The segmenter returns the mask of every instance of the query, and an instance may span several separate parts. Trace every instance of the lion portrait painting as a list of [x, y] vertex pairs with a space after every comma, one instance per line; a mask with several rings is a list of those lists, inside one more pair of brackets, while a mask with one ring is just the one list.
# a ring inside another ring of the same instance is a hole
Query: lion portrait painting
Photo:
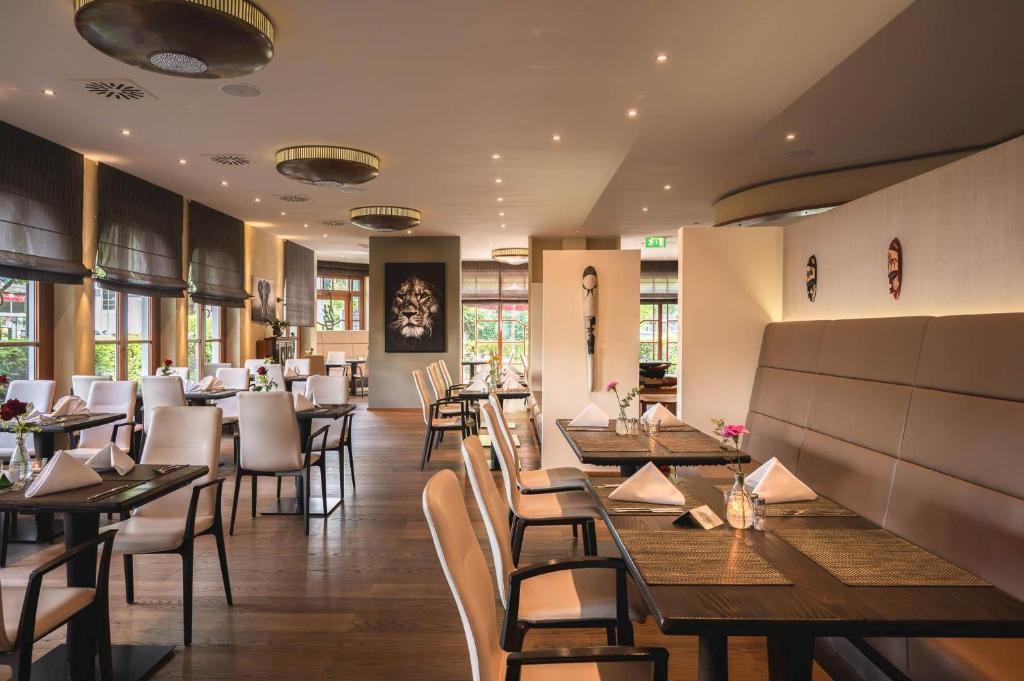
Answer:
[[444, 352], [445, 348], [445, 263], [385, 263], [385, 352]]

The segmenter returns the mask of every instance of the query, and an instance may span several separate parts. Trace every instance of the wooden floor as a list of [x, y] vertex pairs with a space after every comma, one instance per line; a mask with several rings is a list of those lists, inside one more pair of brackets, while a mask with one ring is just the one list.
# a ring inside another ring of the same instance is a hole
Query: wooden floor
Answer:
[[[303, 535], [301, 517], [249, 517], [247, 484], [243, 487], [236, 533], [226, 542], [236, 606], [226, 607], [212, 537], [197, 540], [194, 643], [190, 649], [180, 648], [154, 678], [211, 681], [222, 679], [273, 680], [330, 679], [446, 681], [470, 679], [470, 666], [460, 620], [438, 562], [421, 510], [421, 491], [430, 474], [446, 467], [459, 473], [486, 551], [486, 539], [463, 468], [457, 438], [449, 435], [423, 474], [417, 469], [424, 428], [419, 411], [365, 411], [365, 400], [359, 400], [354, 437], [358, 489], [354, 493], [348, 483], [345, 504], [326, 521], [313, 519], [309, 538]], [[111, 573], [111, 614], [113, 643], [181, 643], [180, 562], [174, 555], [136, 558], [136, 604], [125, 605], [121, 561], [115, 560]], [[637, 644], [669, 647], [671, 679], [696, 679], [696, 640], [688, 637], [665, 637], [649, 622], [636, 628]], [[767, 679], [764, 639], [738, 638], [730, 641], [730, 670], [733, 681]], [[572, 544], [568, 531], [534, 527], [527, 534], [522, 565], [541, 558], [563, 556]], [[16, 545], [0, 577], [6, 585], [25, 579], [29, 570], [61, 549]], [[604, 643], [603, 634], [530, 632], [526, 648]], [[538, 463], [536, 443], [523, 413], [514, 413], [526, 463]], [[37, 645], [38, 655], [64, 640], [63, 628]], [[260, 502], [270, 501], [275, 493], [271, 478], [260, 481]], [[338, 482], [335, 455], [330, 455], [330, 491], [336, 494]], [[229, 518], [232, 478], [225, 485], [225, 519]], [[815, 681], [829, 678], [816, 667]], [[225, 440], [224, 459], [229, 460], [229, 445]], [[0, 679], [8, 672], [0, 666]]]

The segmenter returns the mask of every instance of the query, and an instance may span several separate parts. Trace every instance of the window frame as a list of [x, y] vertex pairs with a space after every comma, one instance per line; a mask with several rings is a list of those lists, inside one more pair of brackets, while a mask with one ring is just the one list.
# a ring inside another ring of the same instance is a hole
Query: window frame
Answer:
[[12, 277], [0, 277], [0, 280], [17, 281], [24, 281], [26, 285], [26, 313], [28, 317], [26, 328], [29, 338], [25, 340], [9, 341], [0, 340], [0, 348], [29, 348], [27, 379], [34, 380], [40, 378], [43, 357], [42, 344], [40, 339], [41, 295], [42, 286], [40, 282]]
[[[640, 305], [654, 307], [655, 317], [646, 319], [641, 318], [638, 330], [638, 342], [641, 349], [645, 346], [653, 346], [653, 361], [669, 361], [671, 355], [669, 346], [676, 345], [676, 357], [678, 358], [678, 303], [669, 301], [641, 301]], [[668, 339], [668, 325], [672, 320], [666, 309], [670, 305], [676, 305], [676, 315], [675, 322], [677, 326], [675, 341]], [[645, 324], [654, 324], [654, 340], [644, 340], [640, 334]], [[677, 364], [673, 363], [670, 367], [670, 372], [674, 372], [678, 369]]]
[[[335, 331], [352, 330], [364, 330], [366, 326], [364, 302], [367, 276], [321, 276], [316, 277], [316, 299], [317, 305], [316, 312], [318, 319], [320, 315], [320, 301], [327, 300], [343, 302], [344, 318], [340, 327], [331, 330]], [[346, 281], [346, 288], [334, 288], [333, 283], [329, 289], [324, 286], [324, 280], [339, 281]], [[358, 325], [354, 325], [353, 312], [354, 307], [358, 307], [360, 312]], [[327, 331], [321, 327], [321, 323], [317, 321], [316, 331]], [[358, 281], [358, 287], [353, 285]]]
[[[132, 294], [122, 291], [116, 291], [96, 286], [97, 289], [114, 295], [116, 315], [114, 340], [94, 340], [94, 345], [114, 345], [115, 370], [112, 378], [116, 380], [128, 380], [128, 346], [133, 344], [149, 345], [149, 359], [148, 366], [144, 364], [140, 370], [140, 376], [153, 375], [158, 361], [156, 357], [158, 353], [157, 333], [158, 325], [156, 317], [158, 308], [155, 297]], [[145, 300], [148, 307], [148, 322], [147, 337], [140, 339], [128, 339], [128, 299], [130, 294]], [[93, 318], [93, 328], [95, 337], [96, 310], [94, 301]], [[94, 360], [93, 371], [96, 372], [94, 350]]]
[[[520, 355], [525, 365], [529, 360], [529, 306], [527, 302], [498, 302], [466, 301], [462, 303], [463, 313], [463, 327], [462, 332], [464, 349], [468, 352], [468, 347], [473, 347], [475, 353], [480, 344], [480, 322], [497, 325], [497, 341], [483, 340], [485, 344], [497, 343], [498, 356], [505, 362], [505, 346], [513, 346], [520, 349]], [[505, 340], [505, 328], [506, 324], [522, 326], [523, 340]], [[512, 318], [507, 318], [506, 315], [517, 310], [506, 309], [512, 307], [522, 306], [527, 316], [527, 322]], [[466, 308], [473, 308], [473, 336], [469, 337], [466, 332]], [[480, 319], [480, 310], [496, 310], [497, 314], [495, 318]], [[515, 353], [509, 356], [510, 361], [515, 358]]]
[[[196, 338], [187, 338], [187, 345], [192, 347], [193, 355], [196, 359], [196, 375], [195, 380], [202, 378], [202, 367], [206, 364], [206, 345], [216, 344], [220, 351], [213, 354], [210, 363], [222, 363], [225, 355], [225, 326], [226, 316], [225, 307], [220, 305], [209, 305], [189, 300], [189, 306], [195, 305], [196, 311]], [[218, 335], [214, 337], [207, 337], [207, 310], [216, 310]], [[189, 366], [190, 375], [193, 367]]]

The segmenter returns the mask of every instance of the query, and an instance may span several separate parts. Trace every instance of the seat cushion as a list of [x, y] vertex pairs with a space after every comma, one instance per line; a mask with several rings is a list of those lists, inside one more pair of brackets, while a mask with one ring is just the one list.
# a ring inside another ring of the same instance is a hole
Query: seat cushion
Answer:
[[459, 417], [447, 417], [443, 418], [435, 418], [432, 423], [433, 427], [438, 428], [457, 428], [455, 427], [461, 428], [462, 422]]
[[1024, 639], [954, 639], [922, 638], [909, 640], [909, 654], [910, 676], [916, 681], [1017, 681], [1022, 678], [1021, 658], [1024, 653]]
[[464, 410], [461, 404], [448, 403], [450, 404], [443, 404], [439, 405], [439, 412], [442, 414], [459, 414]]
[[[652, 665], [645, 662], [641, 663], [631, 662], [629, 663], [570, 663], [539, 665], [529, 665], [522, 667], [520, 681], [577, 681], [650, 681]], [[506, 665], [502, 662], [501, 679], [505, 679]]]
[[530, 471], [520, 471], [519, 476], [521, 490], [527, 493], [551, 489], [583, 489], [587, 479], [586, 473], [579, 469], [568, 467], [561, 468], [542, 469]]
[[[95, 596], [95, 590], [89, 588], [44, 586], [40, 593], [36, 617], [36, 626], [37, 638], [63, 623], [73, 615], [92, 603]], [[27, 587], [12, 584], [2, 586], [3, 623], [8, 641], [16, 641], [19, 627], [22, 608]]]
[[[179, 547], [184, 539], [185, 518], [169, 518], [134, 516], [126, 520], [104, 527], [99, 531], [116, 530], [113, 552], [124, 554], [137, 554], [173, 550]], [[199, 533], [209, 528], [213, 524], [214, 516], [202, 516], [195, 519], [195, 532]]]
[[[553, 572], [528, 579], [522, 583], [519, 608], [519, 619], [533, 623], [556, 620], [603, 619], [616, 619], [615, 571], [604, 569], [582, 569]], [[630, 620], [644, 622], [647, 611], [630, 578], [628, 584]]]
[[555, 519], [565, 517], [582, 517], [597, 518], [601, 517], [589, 493], [580, 491], [567, 491], [547, 494], [521, 495], [518, 501], [518, 507], [514, 510], [517, 516], [531, 520]]

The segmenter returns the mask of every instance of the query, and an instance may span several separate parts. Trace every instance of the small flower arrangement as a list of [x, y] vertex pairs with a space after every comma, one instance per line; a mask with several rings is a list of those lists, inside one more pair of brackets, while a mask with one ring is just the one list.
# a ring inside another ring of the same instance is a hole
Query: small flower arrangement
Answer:
[[268, 392], [277, 387], [277, 383], [269, 375], [267, 366], [261, 366], [257, 368], [252, 390], [255, 392]]
[[500, 375], [500, 359], [492, 354], [488, 359], [489, 380], [491, 384], [496, 390], [499, 384]]
[[630, 405], [632, 401], [640, 392], [638, 387], [631, 390], [623, 397], [620, 396], [617, 389], [619, 382], [614, 380], [608, 383], [605, 391], [614, 393], [619, 407], [619, 419], [625, 420], [627, 417], [626, 410]]
[[[721, 438], [723, 447], [728, 450], [732, 451], [739, 452], [740, 437], [751, 432], [742, 424], [731, 424], [727, 425], [723, 419], [719, 418], [714, 418], [710, 420], [715, 427], [713, 432]], [[742, 474], [742, 467], [737, 456], [729, 464], [734, 473], [738, 474]]]
[[30, 423], [24, 418], [31, 412], [31, 404], [13, 398], [5, 401], [0, 407], [0, 421], [9, 422], [13, 422], [10, 432], [14, 433], [17, 440], [23, 440], [25, 434], [29, 433], [38, 432], [40, 429], [36, 424]]
[[264, 359], [264, 365], [269, 365], [274, 363], [274, 359], [272, 355], [266, 355]]
[[165, 358], [161, 365], [160, 371], [160, 375], [165, 376], [170, 376], [174, 373], [170, 370], [173, 365], [173, 360], [169, 358]]

